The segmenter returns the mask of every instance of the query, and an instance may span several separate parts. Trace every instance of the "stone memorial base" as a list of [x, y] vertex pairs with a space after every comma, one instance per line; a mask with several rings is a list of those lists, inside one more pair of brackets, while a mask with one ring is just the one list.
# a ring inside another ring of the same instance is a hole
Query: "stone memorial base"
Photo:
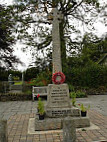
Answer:
[[[46, 118], [43, 120], [39, 120], [38, 115], [35, 119], [35, 131], [41, 131], [52, 130], [56, 130], [64, 128], [63, 127], [63, 122], [64, 118]], [[75, 127], [78, 128], [89, 127], [90, 126], [90, 122], [88, 117], [67, 117], [70, 119], [71, 118], [73, 121], [74, 119]], [[66, 116], [65, 118], [67, 118]]]
[[47, 104], [45, 109], [46, 111], [46, 115], [44, 120], [39, 120], [39, 119], [38, 115], [35, 119], [35, 130], [38, 131], [55, 130], [64, 128], [63, 127], [63, 121], [67, 118], [69, 118], [69, 120], [73, 120], [75, 124], [75, 127], [78, 128], [88, 127], [90, 126], [90, 122], [88, 117], [80, 117], [80, 110], [78, 108], [74, 107], [71, 106], [71, 104], [69, 96], [69, 89], [67, 84], [62, 84], [58, 85], [54, 84], [50, 84], [48, 85], [48, 89]]

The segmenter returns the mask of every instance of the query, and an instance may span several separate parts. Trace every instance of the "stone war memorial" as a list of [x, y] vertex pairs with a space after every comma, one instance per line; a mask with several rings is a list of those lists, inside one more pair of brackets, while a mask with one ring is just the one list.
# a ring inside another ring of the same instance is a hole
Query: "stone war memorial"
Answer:
[[67, 84], [63, 82], [65, 81], [65, 76], [62, 72], [61, 57], [60, 42], [59, 27], [59, 23], [61, 19], [63, 16], [60, 11], [57, 10], [57, 8], [53, 8], [51, 12], [48, 17], [48, 20], [51, 20], [52, 24], [52, 32], [53, 48], [52, 57], [53, 69], [53, 73], [52, 78], [53, 84], [50, 84], [48, 85], [47, 100], [46, 108], [45, 109], [46, 115], [44, 120], [39, 120], [38, 116], [36, 116], [35, 121], [35, 131], [40, 131], [53, 130], [62, 129], [64, 120], [68, 118], [68, 121], [72, 120], [74, 123], [76, 128], [79, 128], [86, 127], [90, 126], [90, 122], [88, 117], [81, 117], [80, 114], [80, 110], [77, 108], [72, 106], [70, 102], [69, 95], [69, 88]]

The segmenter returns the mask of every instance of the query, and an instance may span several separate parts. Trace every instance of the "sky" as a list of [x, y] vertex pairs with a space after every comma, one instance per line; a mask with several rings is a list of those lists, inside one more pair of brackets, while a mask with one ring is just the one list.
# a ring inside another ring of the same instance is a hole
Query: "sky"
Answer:
[[[24, 65], [22, 66], [23, 65], [18, 65], [18, 68], [17, 66], [18, 70], [22, 70], [21, 71], [27, 70], [26, 69], [32, 62], [32, 57], [29, 50], [27, 52], [23, 52], [22, 49], [23, 46], [26, 46], [22, 44], [23, 43], [17, 42], [15, 46], [14, 44], [14, 51], [15, 49], [14, 54], [15, 55], [18, 57], [19, 57], [19, 58], [23, 63], [24, 61]], [[106, 33], [107, 33], [107, 27], [102, 24], [102, 23], [98, 21], [94, 24], [95, 30], [96, 28], [95, 32], [99, 37]], [[8, 5], [13, 3], [14, 0], [0, 0], [0, 4], [8, 4]], [[79, 26], [81, 27], [81, 32], [83, 35], [85, 31], [86, 31], [88, 30], [84, 28], [86, 27], [81, 26], [83, 27]], [[107, 5], [107, 0], [100, 0], [102, 3], [106, 3]], [[75, 38], [76, 35], [74, 33], [73, 37]], [[106, 12], [107, 14], [107, 11]], [[101, 20], [101, 17], [100, 18]]]

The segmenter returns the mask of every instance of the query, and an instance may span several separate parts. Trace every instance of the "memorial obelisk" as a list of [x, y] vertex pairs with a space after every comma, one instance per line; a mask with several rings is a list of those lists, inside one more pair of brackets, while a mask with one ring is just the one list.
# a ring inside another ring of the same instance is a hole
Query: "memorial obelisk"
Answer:
[[58, 11], [57, 8], [53, 8], [51, 14], [50, 12], [48, 20], [52, 20], [52, 33], [53, 49], [52, 53], [53, 71], [53, 75], [55, 74], [59, 76], [56, 76], [56, 82], [60, 82], [59, 84], [58, 84], [54, 82], [53, 83], [48, 85], [48, 89], [47, 104], [45, 109], [46, 111], [46, 116], [44, 120], [43, 121], [39, 120], [38, 121], [38, 117], [36, 117], [35, 122], [35, 130], [41, 130], [39, 131], [47, 130], [62, 129], [62, 124], [63, 118], [67, 117], [67, 115], [69, 119], [73, 119], [75, 121], [76, 127], [79, 127], [90, 126], [90, 123], [88, 118], [81, 118], [80, 115], [80, 111], [78, 108], [74, 107], [71, 106], [69, 95], [69, 89], [67, 84], [59, 81], [61, 78], [61, 76], [57, 74], [63, 73], [62, 72], [61, 58], [60, 43], [59, 25], [60, 20], [63, 18], [61, 12]]
[[[48, 95], [47, 100], [46, 115], [50, 117], [57, 117], [71, 115], [71, 107], [69, 99], [69, 90], [68, 85], [64, 83], [65, 84], [49, 84], [48, 87]], [[57, 8], [53, 8], [51, 14], [48, 16], [51, 17], [52, 23], [52, 36], [53, 46], [52, 57], [53, 69], [53, 73], [60, 72], [62, 72], [61, 57], [60, 41], [59, 24], [61, 20], [63, 17], [63, 16], [60, 11], [57, 10]], [[60, 77], [55, 78], [58, 79], [60, 79]]]

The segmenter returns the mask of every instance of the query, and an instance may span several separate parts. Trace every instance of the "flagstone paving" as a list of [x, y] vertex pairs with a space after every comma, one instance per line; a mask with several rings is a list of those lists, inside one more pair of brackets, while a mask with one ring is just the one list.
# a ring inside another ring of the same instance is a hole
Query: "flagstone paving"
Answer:
[[[12, 102], [0, 102], [0, 118], [3, 119], [7, 119], [8, 121], [8, 142], [62, 142], [63, 140], [62, 132], [58, 132], [42, 134], [28, 134], [28, 126], [29, 120], [30, 118], [34, 118], [36, 113], [37, 102], [27, 101], [22, 102], [20, 101]], [[100, 95], [102, 96], [89, 96], [88, 98], [82, 99], [77, 99], [78, 104], [79, 103], [83, 102], [86, 105], [91, 104], [91, 108], [89, 112], [88, 113], [91, 122], [99, 127], [99, 129], [95, 129], [89, 130], [84, 129], [76, 131], [77, 138], [77, 142], [93, 142], [97, 141], [101, 142], [104, 140], [107, 142], [107, 98], [106, 94], [105, 96]]]
[[[11, 116], [9, 120], [8, 121], [8, 142], [63, 142], [63, 139], [62, 132], [57, 132], [42, 134], [28, 134], [28, 128], [29, 118], [34, 118], [35, 116], [35, 114], [31, 113], [29, 114], [19, 114]], [[87, 142], [100, 141], [105, 140], [107, 142], [107, 116], [103, 116], [103, 115], [97, 112], [93, 111], [89, 111], [89, 116], [92, 123], [93, 123], [99, 127], [99, 129], [86, 130], [86, 129], [79, 130], [76, 132], [77, 138], [77, 142]]]

